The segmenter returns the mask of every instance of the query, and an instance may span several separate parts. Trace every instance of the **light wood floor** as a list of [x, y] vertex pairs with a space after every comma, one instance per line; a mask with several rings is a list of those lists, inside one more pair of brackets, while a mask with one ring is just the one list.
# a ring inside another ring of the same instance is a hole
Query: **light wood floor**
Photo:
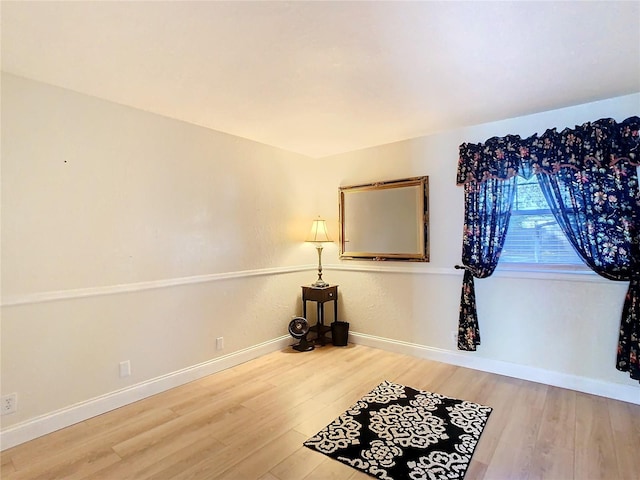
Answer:
[[314, 479], [356, 480], [373, 478], [302, 446], [302, 442], [326, 425], [384, 379], [494, 407], [467, 474], [466, 480], [575, 479], [640, 479], [640, 406], [359, 346], [342, 347], [326, 346], [304, 354], [286, 349], [86, 421], [2, 452], [2, 479], [81, 479], [104, 480], [151, 479], [309, 480]]

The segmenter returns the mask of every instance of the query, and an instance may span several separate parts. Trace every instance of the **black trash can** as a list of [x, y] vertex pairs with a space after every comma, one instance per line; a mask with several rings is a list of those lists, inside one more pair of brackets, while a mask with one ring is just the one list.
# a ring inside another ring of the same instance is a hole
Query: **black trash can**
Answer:
[[348, 343], [348, 338], [349, 322], [335, 321], [331, 324], [332, 338], [332, 342], [334, 346], [346, 346]]

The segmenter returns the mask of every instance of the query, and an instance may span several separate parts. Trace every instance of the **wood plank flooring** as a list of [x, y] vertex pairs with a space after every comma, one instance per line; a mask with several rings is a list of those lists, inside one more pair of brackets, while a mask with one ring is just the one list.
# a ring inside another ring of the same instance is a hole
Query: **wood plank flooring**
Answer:
[[113, 480], [142, 479], [166, 480], [209, 479], [246, 480], [357, 480], [373, 478], [302, 446], [302, 442], [318, 431], [384, 379], [494, 407], [465, 479], [470, 480], [591, 480], [640, 479], [640, 406], [351, 344], [346, 347], [325, 346], [303, 354], [288, 348], [80, 423], [1, 453], [1, 478], [8, 480], [34, 479]]

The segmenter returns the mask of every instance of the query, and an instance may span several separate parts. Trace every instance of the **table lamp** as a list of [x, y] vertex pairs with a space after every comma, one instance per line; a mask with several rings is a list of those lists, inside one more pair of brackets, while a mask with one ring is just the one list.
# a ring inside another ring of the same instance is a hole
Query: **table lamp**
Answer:
[[321, 256], [324, 242], [332, 242], [328, 234], [325, 220], [318, 217], [319, 218], [313, 221], [310, 233], [305, 241], [315, 243], [318, 254], [318, 278], [316, 282], [311, 285], [315, 287], [325, 287], [329, 285], [322, 278], [322, 271]]

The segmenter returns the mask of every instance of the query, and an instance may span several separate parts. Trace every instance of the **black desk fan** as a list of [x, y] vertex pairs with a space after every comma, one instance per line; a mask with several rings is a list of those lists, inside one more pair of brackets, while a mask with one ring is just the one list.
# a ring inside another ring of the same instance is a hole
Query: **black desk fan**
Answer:
[[297, 340], [299, 340], [299, 344], [293, 345], [293, 349], [303, 352], [308, 351], [315, 349], [313, 343], [307, 340], [307, 335], [310, 328], [307, 320], [303, 317], [295, 317], [289, 322], [288, 330], [291, 336]]

